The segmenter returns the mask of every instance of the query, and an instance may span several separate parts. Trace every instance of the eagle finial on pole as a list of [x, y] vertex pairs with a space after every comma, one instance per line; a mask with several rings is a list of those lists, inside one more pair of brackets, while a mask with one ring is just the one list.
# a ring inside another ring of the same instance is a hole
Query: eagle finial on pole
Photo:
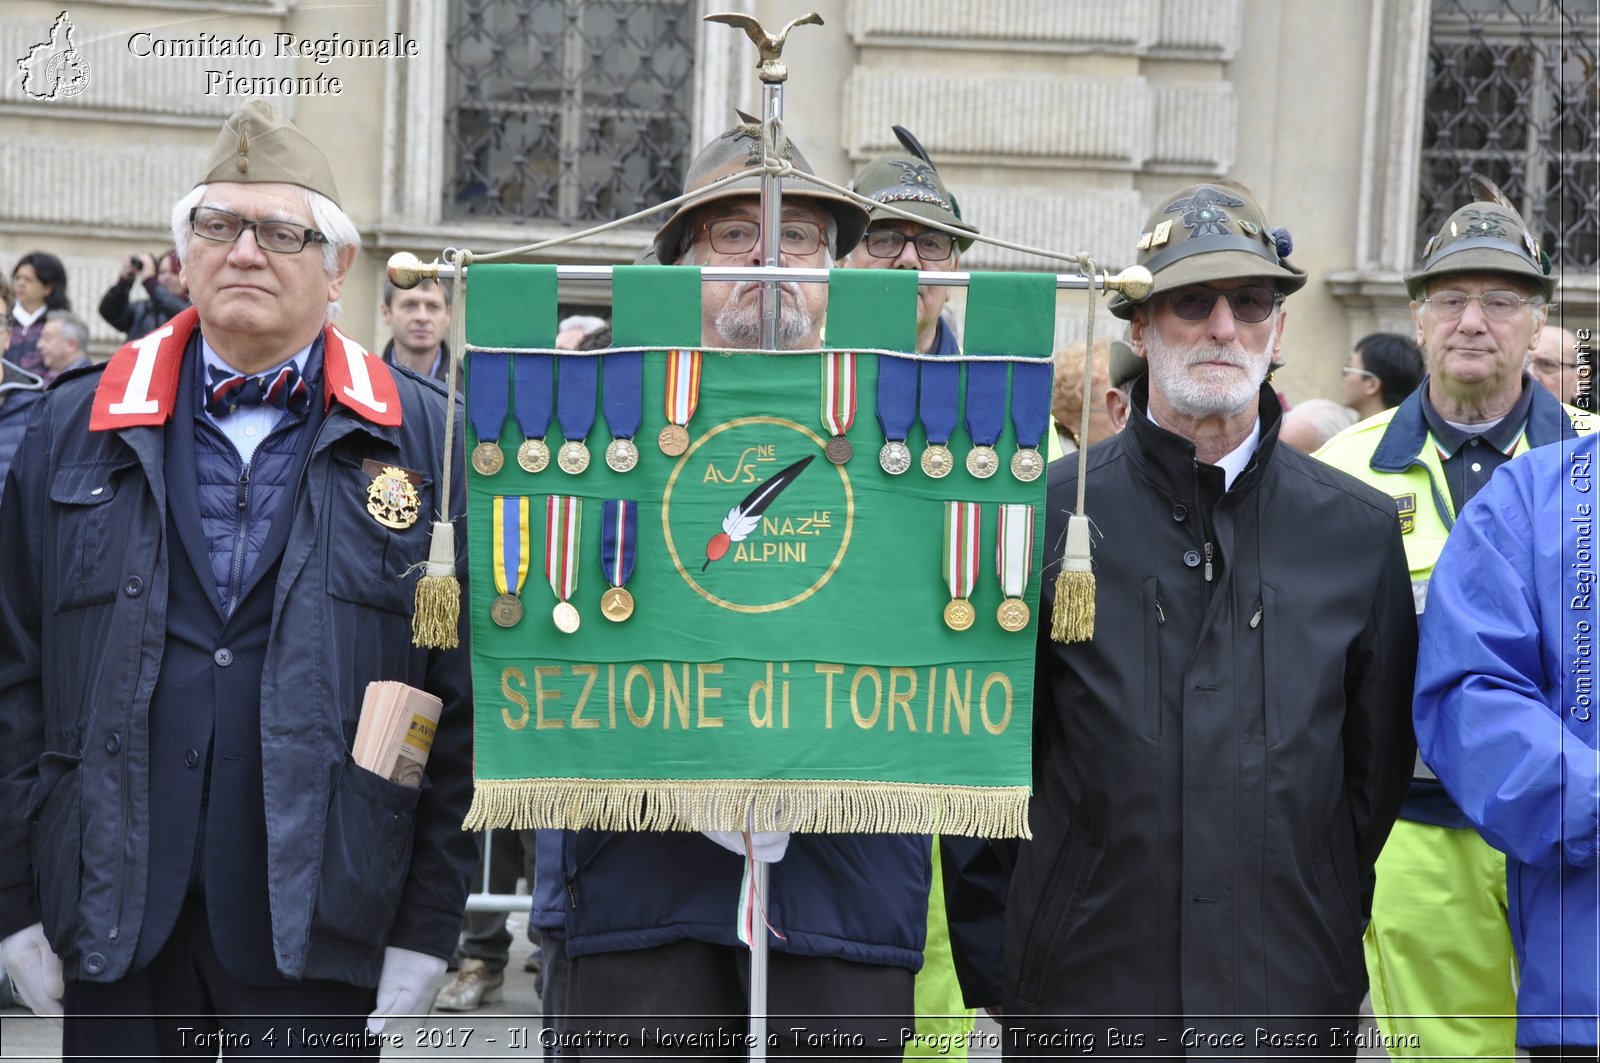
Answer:
[[722, 23], [742, 29], [757, 47], [761, 58], [758, 67], [760, 81], [768, 83], [781, 83], [787, 79], [788, 70], [780, 58], [789, 31], [800, 25], [823, 25], [823, 19], [815, 12], [810, 12], [789, 22], [775, 35], [768, 33], [756, 18], [748, 14], [737, 12], [726, 12], [704, 15], [704, 21]]

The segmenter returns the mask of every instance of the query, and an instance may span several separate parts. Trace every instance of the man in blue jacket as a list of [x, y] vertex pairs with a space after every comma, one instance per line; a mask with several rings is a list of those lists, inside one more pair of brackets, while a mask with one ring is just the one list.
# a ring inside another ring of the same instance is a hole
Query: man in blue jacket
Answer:
[[[3, 357], [9, 344], [9, 330], [0, 327], [0, 491], [2, 491], [7, 470], [22, 440], [28, 416], [28, 411], [43, 391], [44, 383], [41, 378], [7, 361]], [[0, 278], [0, 313], [8, 316], [15, 297], [8, 283]]]
[[1505, 853], [1511, 923], [1520, 979], [1517, 994], [1517, 1045], [1533, 1054], [1595, 1057], [1600, 997], [1600, 716], [1596, 687], [1596, 438], [1592, 434], [1570, 444], [1542, 448], [1504, 467], [1464, 510], [1435, 567], [1421, 637], [1414, 720], [1420, 751], [1445, 788], [1488, 843]]
[[[411, 645], [412, 565], [427, 555], [428, 515], [462, 509], [460, 469], [450, 503], [442, 498], [445, 397], [434, 383], [390, 368], [329, 323], [360, 238], [341, 209], [327, 157], [268, 104], [254, 100], [228, 118], [198, 185], [174, 208], [175, 236], [194, 307], [117, 352], [107, 365], [64, 378], [32, 419], [0, 511], [0, 819], [0, 957], [34, 1011], [64, 1013], [63, 1054], [95, 1057], [211, 1053], [376, 1055], [387, 1019], [424, 1010], [458, 934], [475, 845], [459, 828], [470, 793], [470, 699], [467, 651], [426, 651]], [[444, 704], [420, 790], [357, 767], [350, 754], [366, 687], [373, 680], [397, 680], [436, 694]]]

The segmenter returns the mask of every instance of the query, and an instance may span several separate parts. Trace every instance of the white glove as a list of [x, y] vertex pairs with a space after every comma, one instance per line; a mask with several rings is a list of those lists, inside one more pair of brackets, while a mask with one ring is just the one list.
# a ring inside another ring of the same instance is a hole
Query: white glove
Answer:
[[439, 979], [445, 972], [447, 964], [444, 959], [405, 949], [386, 947], [378, 989], [376, 1007], [369, 1017], [367, 1027], [373, 1035], [382, 1033], [389, 1019], [393, 1017], [423, 1015], [429, 1013]]
[[[790, 837], [790, 832], [758, 832], [750, 833], [751, 849], [754, 860], [761, 863], [777, 863], [785, 856]], [[718, 845], [742, 857], [746, 856], [745, 834], [735, 831], [704, 831], [704, 835]]]
[[36, 923], [0, 940], [0, 956], [20, 998], [37, 1016], [60, 1016], [63, 1012], [61, 1001], [64, 990], [62, 965], [47, 941], [41, 923]]

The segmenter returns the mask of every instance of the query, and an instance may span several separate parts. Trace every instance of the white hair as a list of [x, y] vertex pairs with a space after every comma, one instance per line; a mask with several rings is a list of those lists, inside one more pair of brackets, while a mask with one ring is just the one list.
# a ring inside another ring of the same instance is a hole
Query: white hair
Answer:
[[[323, 265], [330, 276], [337, 272], [342, 251], [346, 248], [359, 253], [362, 239], [353, 221], [329, 197], [310, 189], [301, 188], [313, 226], [327, 237], [327, 242], [321, 245]], [[191, 231], [189, 218], [192, 210], [202, 204], [211, 184], [199, 184], [174, 205], [171, 214], [171, 230], [174, 248], [181, 264], [186, 264]], [[330, 320], [338, 317], [341, 307], [336, 300], [327, 307]]]
[[607, 322], [602, 318], [590, 315], [572, 315], [560, 321], [557, 329], [558, 333], [574, 329], [581, 329], [587, 336], [607, 327]]
[[1288, 427], [1290, 422], [1304, 423], [1313, 434], [1316, 445], [1313, 449], [1322, 445], [1345, 428], [1356, 423], [1360, 418], [1356, 410], [1331, 400], [1320, 398], [1313, 398], [1296, 403], [1285, 415], [1284, 428]]

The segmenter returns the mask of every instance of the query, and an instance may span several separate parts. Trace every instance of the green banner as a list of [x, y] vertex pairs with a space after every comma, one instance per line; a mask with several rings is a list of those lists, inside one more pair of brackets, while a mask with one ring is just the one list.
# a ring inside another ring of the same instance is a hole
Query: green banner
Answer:
[[[573, 475], [554, 463], [534, 474], [508, 459], [495, 475], [468, 472], [476, 795], [467, 826], [741, 830], [753, 811], [756, 829], [1027, 835], [1034, 655], [1040, 618], [1007, 614], [996, 549], [1002, 506], [1008, 506], [1011, 580], [1027, 579], [1013, 601], [1038, 602], [1046, 480], [1017, 481], [1003, 459], [1016, 449], [1008, 387], [998, 473], [981, 480], [961, 460], [972, 445], [960, 416], [949, 443], [955, 470], [934, 480], [917, 465], [895, 476], [879, 467], [878, 366], [914, 344], [916, 276], [893, 270], [835, 270], [830, 281], [827, 344], [854, 355], [853, 454], [841, 465], [826, 456], [825, 392], [846, 408], [848, 373], [826, 351], [700, 355], [698, 400], [682, 454], [668, 455], [657, 442], [669, 422], [668, 382], [693, 379], [679, 350], [700, 340], [699, 272], [685, 267], [617, 267], [614, 279], [614, 345], [644, 350], [638, 465], [619, 474], [598, 458], [612, 438], [605, 415], [604, 352], [560, 352], [556, 380], [580, 359], [602, 361], [589, 467]], [[958, 359], [962, 396], [973, 368], [1050, 359], [1055, 297], [1053, 276], [975, 275], [966, 315], [969, 354]], [[467, 312], [468, 373], [478, 348], [549, 353], [556, 323], [554, 267], [480, 264], [471, 267]], [[630, 615], [617, 619], [604, 544], [618, 530], [617, 501], [636, 511]], [[972, 569], [971, 627], [955, 631], [945, 620], [952, 598], [946, 523], [951, 512], [962, 517], [958, 572]], [[518, 564], [526, 566], [516, 623], [504, 627], [490, 614], [501, 587], [515, 587]], [[497, 444], [511, 460], [523, 440], [515, 417], [507, 416]], [[1024, 402], [1048, 407], [1049, 378]], [[927, 445], [919, 424], [906, 441], [914, 455]], [[555, 417], [546, 440], [553, 453], [563, 440]]]

